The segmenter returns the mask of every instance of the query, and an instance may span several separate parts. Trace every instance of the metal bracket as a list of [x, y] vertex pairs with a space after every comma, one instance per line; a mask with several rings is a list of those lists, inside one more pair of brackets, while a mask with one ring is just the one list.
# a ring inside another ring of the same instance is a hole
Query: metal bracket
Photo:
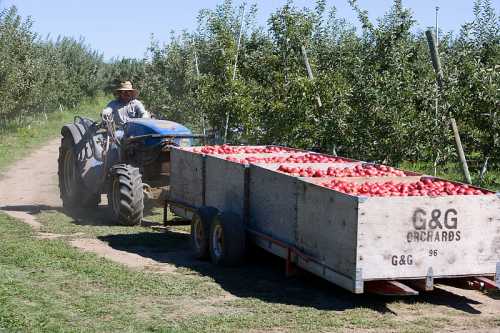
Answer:
[[362, 276], [362, 270], [363, 269], [359, 268], [357, 270], [356, 268], [355, 277], [354, 292], [357, 293], [363, 293], [364, 291], [364, 282]]
[[432, 291], [434, 287], [434, 285], [433, 270], [431, 266], [428, 270], [427, 275], [425, 282], [425, 290], [428, 291]]
[[496, 273], [495, 280], [496, 286], [499, 290], [500, 288], [500, 262], [497, 262], [496, 267]]
[[358, 203], [363, 203], [367, 201], [368, 199], [368, 197], [366, 196], [358, 196]]

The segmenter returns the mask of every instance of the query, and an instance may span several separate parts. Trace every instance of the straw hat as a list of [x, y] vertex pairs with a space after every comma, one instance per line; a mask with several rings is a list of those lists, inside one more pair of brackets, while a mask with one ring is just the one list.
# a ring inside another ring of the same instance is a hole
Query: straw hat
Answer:
[[133, 96], [134, 98], [138, 96], [138, 94], [139, 94], [137, 90], [133, 88], [132, 83], [129, 81], [124, 81], [123, 83], [122, 81], [117, 89], [115, 89], [114, 94], [116, 96], [118, 96], [121, 91], [131, 91], [133, 92]]

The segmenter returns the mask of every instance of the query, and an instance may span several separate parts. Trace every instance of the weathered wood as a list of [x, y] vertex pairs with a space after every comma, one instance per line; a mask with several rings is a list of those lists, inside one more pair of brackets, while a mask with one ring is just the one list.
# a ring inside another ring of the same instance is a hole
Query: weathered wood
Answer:
[[291, 244], [295, 244], [296, 239], [295, 235], [296, 231], [297, 215], [296, 207], [297, 203], [296, 193], [297, 189], [296, 184], [297, 179], [286, 174], [280, 173], [255, 165], [250, 165], [250, 187], [249, 206], [250, 218], [249, 223], [251, 228], [266, 234], [279, 240]]
[[171, 165], [170, 188], [169, 196], [172, 200], [197, 207], [200, 207], [204, 205], [204, 155], [192, 153], [189, 149], [183, 149], [173, 148], [171, 151]]
[[244, 217], [245, 197], [245, 165], [228, 161], [214, 156], [206, 156], [206, 206], [217, 208], [219, 211], [230, 212], [237, 214], [242, 218]]
[[[302, 44], [301, 49], [301, 50], [306, 68], [309, 80], [314, 80], [314, 77], [312, 71], [307, 54], [307, 52], [304, 46]], [[317, 95], [315, 96], [317, 103], [318, 107], [322, 108], [322, 103], [319, 95]]]
[[443, 87], [444, 83], [444, 77], [442, 69], [438, 50], [436, 40], [434, 33], [430, 30], [426, 30], [426, 35], [430, 52], [431, 60], [437, 77], [437, 81], [440, 91]]
[[[435, 36], [431, 30], [427, 30], [426, 34], [429, 47], [432, 63], [436, 73], [436, 78], [438, 85], [440, 91], [442, 91], [444, 86], [444, 77], [442, 69]], [[459, 134], [458, 128], [456, 125], [455, 119], [452, 116], [451, 121], [457, 151], [459, 155], [461, 163], [462, 168], [466, 182], [470, 184], [472, 183], [464, 153]]]
[[426, 197], [369, 197], [359, 204], [357, 264], [363, 268], [363, 279], [399, 279], [425, 277], [431, 267], [435, 277], [470, 275], [486, 275], [495, 273], [495, 265], [500, 259], [500, 198], [494, 195], [469, 196], [455, 195], [456, 196]]
[[464, 152], [456, 122], [454, 118], [451, 118], [451, 123], [454, 135], [454, 137], [462, 168], [464, 174], [465, 180], [468, 184], [472, 184], [471, 178], [468, 167]]
[[358, 206], [357, 198], [306, 182], [299, 182], [297, 192], [297, 229], [296, 236], [297, 246], [333, 270], [349, 277], [354, 280], [357, 267], [356, 262]]
[[[433, 278], [492, 276], [497, 275], [497, 284], [500, 267], [500, 195], [494, 195], [419, 197], [357, 197], [322, 187], [316, 183], [333, 178], [303, 178], [276, 171], [279, 165], [253, 164], [247, 166], [225, 160], [225, 156], [206, 156], [194, 153], [187, 149], [172, 149], [172, 169], [170, 198], [197, 207], [204, 204], [242, 215], [249, 213], [248, 228], [267, 237], [252, 236], [258, 246], [285, 259], [298, 266], [356, 293], [363, 293], [365, 283], [381, 280], [415, 280], [411, 284], [420, 290], [432, 290]], [[420, 179], [421, 175], [416, 174], [404, 177], [348, 177], [339, 179], [356, 182], [377, 181], [413, 182]], [[306, 163], [289, 165], [322, 168], [333, 164]], [[390, 286], [410, 294], [414, 292], [399, 284], [390, 282]], [[351, 167], [362, 162], [348, 163]], [[293, 254], [290, 258], [290, 248]]]

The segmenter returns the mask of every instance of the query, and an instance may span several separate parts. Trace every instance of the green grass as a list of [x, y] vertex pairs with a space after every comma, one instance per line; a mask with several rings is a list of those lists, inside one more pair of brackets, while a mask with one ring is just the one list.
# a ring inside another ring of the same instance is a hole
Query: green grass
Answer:
[[[242, 268], [222, 269], [189, 257], [189, 239], [186, 227], [176, 227], [162, 234], [145, 227], [124, 227], [111, 224], [104, 207], [80, 216], [69, 216], [60, 211], [44, 210], [36, 216], [42, 224], [41, 231], [63, 235], [56, 240], [38, 239], [30, 227], [0, 213], [0, 332], [79, 332], [232, 332], [243, 331], [308, 332], [354, 330], [416, 332], [431, 332], [438, 330], [493, 328], [500, 324], [498, 316], [473, 316], [467, 299], [438, 290], [431, 294], [412, 298], [397, 299], [352, 294], [325, 281], [307, 274], [294, 278], [284, 278], [282, 260], [263, 253], [248, 261]], [[12, 131], [0, 136], [0, 171], [13, 161], [19, 159], [59, 134], [61, 125], [71, 121], [75, 114], [96, 118], [106, 99], [83, 105], [74, 110], [51, 114], [46, 121], [35, 122], [28, 128]], [[132, 270], [91, 253], [84, 253], [70, 246], [69, 241], [76, 238], [97, 238], [115, 249], [140, 254], [171, 265], [176, 269], [171, 273], [158, 273]], [[432, 170], [425, 164], [405, 164], [405, 168], [432, 174]], [[489, 172], [486, 187], [498, 187], [499, 181], [498, 172]], [[440, 169], [448, 178], [460, 180], [460, 173], [451, 167]], [[160, 211], [156, 211], [148, 220], [161, 221]], [[499, 299], [500, 293], [492, 292], [491, 297]]]
[[44, 117], [37, 119], [33, 119], [27, 126], [20, 128], [3, 129], [0, 133], [0, 172], [5, 169], [8, 165], [14, 161], [22, 158], [37, 148], [41, 147], [49, 140], [58, 136], [62, 125], [73, 122], [74, 116], [78, 115], [88, 117], [92, 119], [98, 119], [100, 111], [104, 108], [109, 98], [103, 97], [94, 100], [88, 101], [73, 109], [61, 112], [57, 111], [47, 115], [47, 119]]
[[[431, 295], [401, 299], [354, 295], [320, 279], [307, 274], [294, 278], [284, 278], [282, 260], [261, 253], [239, 268], [217, 268], [209, 263], [193, 260], [187, 255], [189, 240], [184, 228], [174, 228], [165, 233], [155, 232], [148, 228], [140, 227], [127, 228], [111, 225], [92, 226], [95, 217], [72, 218], [58, 211], [43, 211], [39, 216], [43, 230], [67, 235], [57, 240], [37, 240], [31, 228], [0, 213], [0, 330], [52, 332], [73, 331], [107, 332], [116, 331], [144, 332], [208, 332], [265, 331], [314, 332], [320, 331], [355, 330], [417, 332], [427, 332], [454, 327], [459, 323], [465, 328], [493, 328], [499, 323], [496, 317], [480, 317], [467, 313], [467, 299], [438, 291]], [[92, 254], [78, 251], [67, 244], [70, 239], [96, 237], [117, 249], [148, 256], [177, 267], [174, 272], [161, 274], [148, 271], [135, 271]], [[448, 302], [456, 307], [437, 307]], [[226, 299], [221, 296], [230, 294], [236, 296]]]

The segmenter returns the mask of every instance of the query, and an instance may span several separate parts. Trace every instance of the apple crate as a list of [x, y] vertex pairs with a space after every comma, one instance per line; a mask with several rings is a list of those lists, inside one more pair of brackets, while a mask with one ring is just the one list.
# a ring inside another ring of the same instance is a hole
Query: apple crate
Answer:
[[[250, 165], [249, 223], [251, 228], [288, 244], [293, 244], [302, 255], [293, 256], [295, 264], [355, 293], [363, 293], [365, 282], [381, 280], [418, 280], [472, 276], [497, 276], [500, 265], [500, 195], [459, 195], [431, 197], [373, 197], [353, 196], [318, 185], [323, 179], [293, 177], [270, 169], [266, 166]], [[414, 181], [421, 177], [414, 175], [405, 177], [349, 178], [344, 180], [357, 182], [389, 180]], [[257, 238], [257, 245], [284, 258], [290, 255], [284, 248]]]
[[[205, 206], [215, 207], [221, 211], [230, 211], [244, 217], [245, 213], [245, 173], [248, 165], [233, 162], [226, 158], [241, 159], [249, 156], [256, 157], [284, 157], [292, 154], [313, 153], [308, 151], [296, 150], [292, 152], [235, 154], [227, 154], [207, 155], [199, 152], [200, 147], [190, 147], [188, 148], [173, 148], [171, 152], [171, 170], [169, 197], [171, 201], [184, 204], [186, 206], [198, 207]], [[183, 205], [171, 206], [171, 208], [175, 214], [189, 219], [193, 216], [191, 210], [182, 208]], [[316, 168], [323, 168], [333, 165], [329, 163], [294, 163], [293, 165], [298, 167], [305, 166], [312, 166]], [[349, 159], [350, 163], [333, 163], [341, 167], [355, 165], [360, 163]], [[277, 168], [282, 164], [268, 164], [264, 162], [255, 162], [255, 164], [267, 164], [272, 170]], [[251, 148], [262, 148], [270, 146], [245, 146]]]

